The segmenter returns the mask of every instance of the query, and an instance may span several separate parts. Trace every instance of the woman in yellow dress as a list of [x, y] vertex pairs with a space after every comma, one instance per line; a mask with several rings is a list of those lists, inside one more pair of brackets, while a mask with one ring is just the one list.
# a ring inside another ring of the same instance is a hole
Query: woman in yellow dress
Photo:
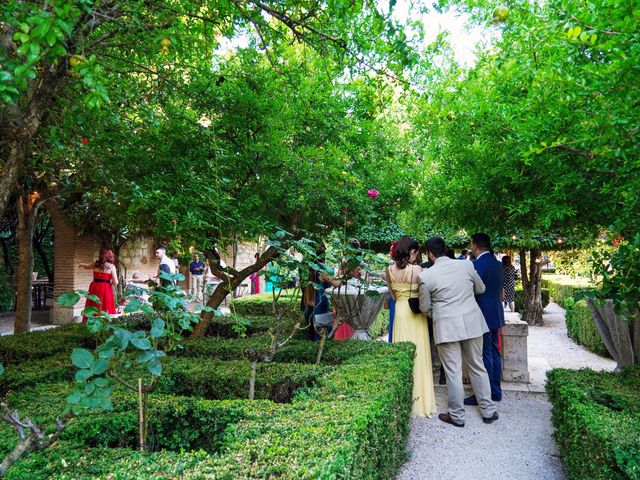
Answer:
[[393, 259], [395, 263], [387, 268], [386, 275], [390, 293], [395, 301], [395, 315], [392, 335], [393, 343], [402, 342], [413, 342], [416, 346], [416, 352], [413, 371], [413, 403], [411, 417], [429, 417], [436, 412], [436, 405], [434, 389], [428, 327], [426, 316], [422, 313], [415, 314], [409, 306], [409, 298], [418, 298], [418, 277], [422, 271], [421, 267], [413, 264], [418, 256], [419, 246], [416, 241], [407, 236], [403, 236], [398, 241], [395, 247]]

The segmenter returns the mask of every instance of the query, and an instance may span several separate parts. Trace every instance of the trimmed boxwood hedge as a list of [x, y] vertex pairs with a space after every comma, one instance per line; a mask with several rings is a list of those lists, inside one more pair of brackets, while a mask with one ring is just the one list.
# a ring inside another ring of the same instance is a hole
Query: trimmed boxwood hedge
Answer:
[[[374, 479], [393, 478], [405, 457], [405, 447], [411, 403], [414, 345], [352, 341], [330, 343], [323, 359], [324, 375], [314, 377], [315, 385], [299, 390], [288, 405], [264, 401], [229, 400], [222, 401], [180, 396], [154, 395], [152, 400], [154, 437], [155, 447], [192, 450], [184, 452], [157, 452], [143, 455], [128, 448], [102, 448], [98, 445], [131, 446], [131, 438], [135, 439], [135, 398], [130, 394], [116, 394], [114, 412], [93, 414], [77, 419], [56, 445], [46, 451], [29, 454], [9, 471], [7, 479], [158, 478], [206, 478], [235, 479], [240, 478], [325, 479], [342, 478]], [[213, 352], [222, 354], [218, 359], [239, 360], [249, 345], [265, 345], [266, 336], [233, 340], [208, 337], [187, 340], [179, 358], [170, 360], [174, 367], [189, 370], [188, 363], [203, 361], [189, 356], [194, 354], [210, 357]], [[64, 396], [59, 390], [55, 399], [42, 390], [48, 385], [40, 385], [33, 390], [32, 386], [10, 394], [11, 401], [25, 406], [27, 412], [43, 411], [58, 412], [64, 402]], [[294, 340], [278, 353], [280, 361], [311, 362], [315, 358], [317, 343]], [[206, 374], [202, 373], [204, 379], [189, 391], [196, 395], [205, 389]], [[164, 387], [167, 392], [184, 386], [169, 382]], [[6, 426], [0, 429], [0, 444], [6, 437]], [[299, 365], [301, 371], [314, 366]], [[5, 443], [4, 452], [11, 446]]]
[[590, 285], [589, 280], [585, 279], [580, 279], [567, 276], [555, 275], [550, 276], [543, 276], [542, 282], [543, 288], [549, 289], [549, 293], [554, 302], [562, 306], [567, 298], [571, 297], [577, 301], [583, 298], [589, 293], [595, 291], [594, 287]]
[[625, 368], [621, 373], [597, 372], [588, 369], [578, 371], [562, 369], [556, 369], [549, 372], [546, 387], [552, 406], [552, 421], [556, 429], [555, 437], [560, 449], [569, 480], [640, 480], [640, 367]]
[[[233, 299], [230, 305], [230, 310], [236, 315], [247, 317], [264, 317], [273, 316], [273, 309], [272, 304], [273, 296], [271, 292], [266, 292], [253, 295], [247, 295]], [[286, 316], [302, 319], [303, 316], [300, 307], [300, 295], [294, 297], [290, 291], [283, 291], [278, 300], [278, 307], [284, 312]]]
[[[166, 393], [220, 400], [248, 397], [250, 368], [248, 361], [244, 360], [225, 361], [208, 358], [181, 358], [169, 357], [164, 363], [163, 373], [157, 382], [154, 393]], [[281, 403], [290, 401], [292, 396], [299, 388], [311, 386], [318, 377], [330, 370], [331, 366], [310, 364], [273, 362], [258, 364], [255, 391], [255, 399], [268, 399]], [[0, 377], [0, 394], [42, 384], [63, 381], [72, 381], [75, 371], [68, 353], [62, 353], [47, 359], [26, 362], [22, 364], [7, 367], [5, 374]], [[135, 369], [122, 375], [128, 381], [134, 382], [141, 373]], [[142, 367], [141, 375], [147, 375]]]
[[596, 326], [591, 312], [585, 300], [575, 302], [572, 297], [565, 299], [564, 306], [566, 313], [566, 323], [568, 336], [577, 343], [584, 346], [595, 353], [605, 356], [611, 356], [606, 348], [601, 335]]
[[8, 365], [36, 359], [46, 358], [61, 352], [68, 352], [77, 347], [94, 348], [96, 344], [85, 326], [81, 324], [70, 324], [53, 329], [0, 337], [0, 363]]

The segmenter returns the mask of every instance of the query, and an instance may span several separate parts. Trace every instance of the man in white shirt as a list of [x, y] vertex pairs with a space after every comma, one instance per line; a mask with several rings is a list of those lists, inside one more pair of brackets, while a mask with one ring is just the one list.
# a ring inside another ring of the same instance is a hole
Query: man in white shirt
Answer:
[[163, 247], [159, 247], [155, 253], [155, 257], [160, 260], [160, 263], [158, 272], [158, 276], [161, 286], [165, 287], [171, 285], [173, 282], [159, 278], [161, 272], [169, 273], [170, 274], [175, 274], [176, 272], [175, 262], [170, 258], [166, 254], [166, 249]]

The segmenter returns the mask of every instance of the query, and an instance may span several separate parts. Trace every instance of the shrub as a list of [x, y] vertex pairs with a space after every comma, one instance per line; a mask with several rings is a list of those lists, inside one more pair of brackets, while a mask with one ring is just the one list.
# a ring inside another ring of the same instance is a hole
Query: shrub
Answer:
[[[215, 400], [242, 398], [247, 397], [250, 372], [249, 362], [242, 360], [231, 360], [225, 361], [207, 358], [177, 358], [171, 357], [166, 360], [162, 376], [158, 379], [154, 392], [199, 397]], [[303, 387], [310, 387], [319, 376], [329, 371], [330, 367], [296, 363], [284, 363], [275, 362], [258, 364], [255, 393], [257, 399], [269, 399], [280, 403], [289, 402], [296, 391]], [[0, 394], [42, 384], [64, 381], [73, 381], [73, 376], [76, 369], [72, 364], [68, 353], [62, 353], [47, 359], [30, 361], [7, 367], [5, 374], [0, 377]], [[127, 381], [134, 382], [137, 377], [146, 375], [144, 365], [120, 375]]]
[[85, 326], [80, 324], [71, 324], [48, 330], [0, 337], [0, 363], [7, 365], [14, 364], [30, 360], [45, 358], [61, 352], [70, 352], [74, 348], [79, 347], [94, 348], [95, 343]]
[[555, 436], [562, 454], [569, 480], [607, 480], [640, 479], [640, 367], [630, 367], [620, 373], [596, 372], [589, 370], [576, 371], [561, 369], [556, 369], [549, 372], [546, 387], [552, 406], [552, 420], [556, 429]]
[[382, 309], [378, 314], [370, 328], [370, 332], [373, 339], [379, 338], [384, 335], [388, 332], [389, 322], [389, 310]]
[[72, 379], [75, 369], [71, 363], [70, 356], [71, 351], [65, 351], [54, 355], [45, 359], [29, 360], [16, 364], [7, 366], [4, 374], [0, 376], [0, 396], [11, 390], [17, 391], [22, 388], [43, 383], [49, 383], [61, 381], [67, 381]]
[[569, 337], [579, 344], [584, 346], [595, 353], [605, 356], [610, 356], [606, 348], [593, 318], [590, 310], [585, 300], [575, 301], [572, 297], [568, 297], [563, 304], [566, 311], [566, 320], [567, 330]]
[[577, 301], [582, 299], [590, 293], [595, 292], [595, 288], [593, 287], [588, 279], [557, 275], [544, 276], [542, 280], [543, 287], [548, 289], [550, 296], [557, 304], [562, 305], [567, 298], [572, 297]]
[[[273, 317], [273, 308], [272, 303], [273, 297], [271, 292], [252, 295], [248, 295], [233, 299], [230, 306], [230, 310], [236, 315], [243, 317]], [[300, 295], [294, 296], [288, 291], [284, 291], [279, 298], [278, 302], [278, 306], [284, 313], [284, 317], [297, 318], [301, 321], [303, 316], [300, 307]]]
[[[7, 479], [158, 478], [217, 478], [222, 479], [255, 478], [307, 479], [316, 478], [393, 478], [405, 457], [404, 451], [411, 401], [414, 346], [408, 343], [391, 345], [380, 342], [331, 342], [326, 353], [314, 385], [301, 389], [290, 404], [240, 400], [215, 401], [192, 397], [157, 396], [158, 400], [150, 402], [150, 427], [154, 432], [154, 447], [175, 450], [142, 455], [127, 448], [103, 448], [94, 445], [129, 446], [135, 441], [135, 397], [129, 393], [114, 394], [114, 412], [91, 414], [79, 418], [54, 448], [32, 454], [20, 460], [8, 473]], [[207, 354], [221, 351], [228, 357], [242, 358], [244, 348], [265, 340], [257, 337], [228, 341], [210, 337], [187, 340], [182, 357], [190, 351]], [[10, 395], [11, 402], [27, 406], [27, 411], [46, 405], [49, 412], [64, 402], [64, 392], [56, 385], [41, 385], [34, 389], [24, 388]], [[315, 359], [317, 343], [293, 340], [278, 353], [291, 360], [307, 361]], [[206, 362], [193, 358], [178, 358], [171, 361], [167, 373], [173, 368], [189, 371], [189, 362]], [[202, 380], [190, 391], [206, 388], [206, 372], [202, 372]], [[313, 366], [303, 366], [297, 375], [312, 375]], [[183, 387], [180, 380], [166, 385], [167, 391]], [[286, 370], [301, 367], [297, 365], [281, 365], [283, 378]], [[57, 402], [53, 397], [54, 387], [59, 389]], [[176, 452], [181, 448], [193, 451]]]
[[[516, 311], [521, 312], [523, 308], [523, 290], [521, 284], [517, 284], [515, 292], [515, 305]], [[542, 288], [541, 291], [541, 297], [543, 309], [549, 304], [550, 300], [549, 290]]]

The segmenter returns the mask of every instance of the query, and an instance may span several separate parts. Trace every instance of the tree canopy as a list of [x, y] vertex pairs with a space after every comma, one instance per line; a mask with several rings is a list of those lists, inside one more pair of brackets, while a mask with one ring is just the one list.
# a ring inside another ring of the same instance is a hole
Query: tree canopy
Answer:
[[470, 68], [459, 66], [444, 49], [442, 61], [421, 76], [428, 79], [413, 110], [414, 135], [421, 138], [421, 153], [424, 157], [424, 182], [418, 192], [419, 211], [424, 211], [443, 222], [466, 228], [487, 230], [506, 239], [515, 236], [520, 244], [549, 246], [556, 238], [568, 243], [584, 238], [594, 239], [598, 226], [616, 223], [620, 230], [634, 231], [638, 224], [637, 192], [640, 182], [638, 157], [640, 117], [636, 92], [639, 86], [638, 11], [633, 2], [600, 1], [595, 4], [578, 1], [554, 1], [542, 3], [510, 2], [507, 20], [490, 23], [493, 6], [489, 1], [441, 2], [464, 9], [487, 30], [487, 44], [477, 50], [478, 62]]

